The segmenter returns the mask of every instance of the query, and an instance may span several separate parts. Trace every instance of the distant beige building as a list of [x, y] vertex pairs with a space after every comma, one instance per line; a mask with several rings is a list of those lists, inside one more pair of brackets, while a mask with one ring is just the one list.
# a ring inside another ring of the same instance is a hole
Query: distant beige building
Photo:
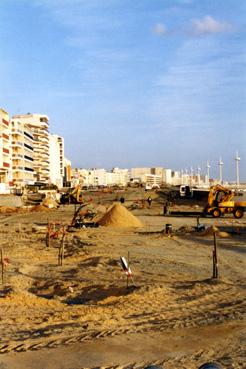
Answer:
[[50, 165], [49, 164], [50, 176], [50, 182], [55, 185], [59, 188], [63, 187], [64, 167], [64, 140], [61, 136], [55, 135], [49, 135], [49, 153], [50, 157], [49, 161]]
[[28, 125], [22, 122], [17, 119], [12, 119], [11, 124], [11, 136], [12, 158], [12, 170], [13, 186], [20, 188], [27, 184], [34, 184], [34, 172], [33, 165], [34, 161], [33, 156], [33, 141], [34, 143], [32, 132]]
[[170, 169], [163, 169], [163, 183], [168, 184], [172, 184], [172, 170]]
[[60, 136], [56, 135], [53, 135], [57, 137], [57, 141], [59, 145], [59, 157], [60, 171], [60, 175], [61, 175], [63, 179], [64, 177], [64, 173], [65, 175], [64, 170], [65, 170], [64, 167], [65, 166], [64, 161], [65, 160], [64, 155], [64, 138]]
[[71, 185], [72, 173], [71, 165], [71, 161], [64, 157], [64, 173], [63, 186], [65, 187], [69, 187]]
[[23, 123], [31, 129], [34, 141], [33, 142], [33, 160], [34, 158], [33, 167], [34, 171], [35, 181], [41, 182], [48, 183], [50, 179], [49, 140], [49, 119], [47, 115], [35, 114], [26, 114], [22, 115], [16, 115], [12, 118], [17, 120]]
[[145, 181], [145, 177], [147, 174], [151, 174], [151, 168], [145, 167], [139, 168], [132, 168], [130, 174], [130, 178], [133, 180], [138, 180], [142, 182], [143, 182]]
[[160, 187], [162, 183], [162, 176], [153, 174], [145, 174], [143, 182], [146, 184], [146, 188], [151, 189], [155, 187]]
[[9, 115], [4, 109], [0, 108], [0, 183], [7, 185], [11, 182], [12, 178], [11, 167], [11, 159], [10, 132], [10, 128]]

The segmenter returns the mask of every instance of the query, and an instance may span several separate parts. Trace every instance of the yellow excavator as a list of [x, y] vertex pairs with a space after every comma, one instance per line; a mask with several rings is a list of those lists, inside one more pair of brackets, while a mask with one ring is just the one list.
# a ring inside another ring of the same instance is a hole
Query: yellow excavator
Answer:
[[66, 193], [61, 196], [61, 201], [60, 199], [61, 204], [66, 204], [70, 203], [75, 204], [82, 204], [83, 202], [81, 187], [81, 185], [80, 184], [73, 188], [72, 188]]
[[232, 213], [236, 219], [243, 217], [244, 213], [246, 209], [246, 201], [232, 200], [235, 195], [234, 191], [230, 189], [224, 187], [220, 185], [216, 185], [211, 187], [209, 192], [207, 204], [204, 210], [204, 215], [212, 215], [215, 219], [225, 214]]

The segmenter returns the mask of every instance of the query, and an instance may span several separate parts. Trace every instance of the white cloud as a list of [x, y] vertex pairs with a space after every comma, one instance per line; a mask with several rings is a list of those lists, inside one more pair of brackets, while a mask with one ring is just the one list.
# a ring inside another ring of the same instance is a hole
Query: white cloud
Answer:
[[166, 28], [164, 24], [159, 23], [155, 25], [154, 29], [154, 33], [158, 35], [163, 35], [167, 33], [167, 32]]
[[216, 20], [212, 17], [208, 15], [201, 19], [196, 19], [192, 21], [192, 29], [194, 33], [199, 34], [200, 34], [221, 33], [230, 31], [232, 28], [231, 24], [230, 24], [226, 22], [221, 22]]

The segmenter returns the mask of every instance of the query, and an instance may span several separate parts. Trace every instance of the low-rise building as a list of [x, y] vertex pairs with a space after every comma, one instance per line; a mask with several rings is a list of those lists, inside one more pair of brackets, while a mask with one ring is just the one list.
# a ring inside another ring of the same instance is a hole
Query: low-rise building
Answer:
[[146, 174], [144, 177], [144, 181], [143, 181], [146, 185], [146, 189], [151, 189], [156, 187], [160, 187], [162, 183], [162, 176], [153, 174]]

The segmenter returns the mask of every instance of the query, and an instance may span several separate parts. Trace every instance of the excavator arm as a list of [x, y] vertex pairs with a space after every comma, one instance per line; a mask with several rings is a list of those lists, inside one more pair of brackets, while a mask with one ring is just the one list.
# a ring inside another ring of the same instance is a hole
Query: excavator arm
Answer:
[[207, 207], [220, 206], [218, 205], [222, 202], [231, 201], [229, 200], [233, 197], [233, 193], [230, 189], [226, 188], [221, 185], [215, 185], [210, 188], [210, 191], [208, 197], [208, 202]]

